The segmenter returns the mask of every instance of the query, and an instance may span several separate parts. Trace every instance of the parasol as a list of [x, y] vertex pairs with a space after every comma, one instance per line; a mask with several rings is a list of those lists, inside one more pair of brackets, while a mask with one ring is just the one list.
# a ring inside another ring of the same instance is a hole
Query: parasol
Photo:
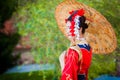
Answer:
[[85, 14], [84, 16], [86, 17], [88, 25], [89, 26], [87, 30], [86, 29], [85, 37], [87, 41], [88, 41], [91, 46], [93, 50], [93, 53], [99, 54], [103, 54], [110, 53], [115, 50], [115, 49], [117, 45], [116, 45], [117, 43], [115, 33], [111, 25], [103, 15], [94, 9], [82, 3], [80, 3], [75, 0], [65, 0], [56, 7], [55, 16], [57, 23], [60, 29], [67, 38], [68, 38], [67, 34], [65, 28], [66, 30], [66, 26], [65, 19], [66, 19], [70, 16], [69, 12], [72, 11], [76, 10], [81, 9], [81, 8], [85, 10]]

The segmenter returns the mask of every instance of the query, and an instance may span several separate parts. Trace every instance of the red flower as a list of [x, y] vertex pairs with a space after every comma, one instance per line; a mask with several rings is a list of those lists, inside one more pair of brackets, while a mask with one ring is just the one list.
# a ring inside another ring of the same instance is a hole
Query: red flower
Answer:
[[81, 10], [78, 10], [77, 14], [80, 16], [83, 16], [85, 12], [83, 9], [79, 9]]
[[70, 11], [72, 12], [69, 12], [69, 14], [73, 14], [74, 11]]

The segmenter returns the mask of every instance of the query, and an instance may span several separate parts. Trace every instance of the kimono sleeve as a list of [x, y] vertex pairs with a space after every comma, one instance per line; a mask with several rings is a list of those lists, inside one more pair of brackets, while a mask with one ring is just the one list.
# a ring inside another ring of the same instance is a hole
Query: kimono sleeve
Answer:
[[71, 49], [69, 49], [65, 58], [65, 65], [63, 71], [62, 70], [61, 80], [77, 80], [77, 76], [78, 66], [79, 55], [75, 50]]

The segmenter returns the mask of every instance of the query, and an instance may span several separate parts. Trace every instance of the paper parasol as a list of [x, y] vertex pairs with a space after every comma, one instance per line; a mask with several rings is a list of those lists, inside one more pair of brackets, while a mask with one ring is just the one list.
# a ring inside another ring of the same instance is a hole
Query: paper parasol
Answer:
[[103, 54], [110, 53], [115, 50], [115, 49], [117, 45], [117, 43], [115, 33], [111, 25], [103, 15], [94, 9], [82, 3], [80, 3], [74, 0], [65, 0], [56, 7], [55, 16], [57, 23], [60, 29], [67, 38], [68, 38], [67, 34], [65, 28], [66, 30], [66, 26], [65, 19], [66, 19], [70, 16], [69, 12], [76, 10], [81, 9], [81, 8], [85, 10], [85, 15], [83, 15], [87, 18], [88, 26], [89, 26], [87, 30], [86, 29], [85, 37], [87, 41], [88, 41], [91, 46], [93, 50], [93, 53], [99, 54]]

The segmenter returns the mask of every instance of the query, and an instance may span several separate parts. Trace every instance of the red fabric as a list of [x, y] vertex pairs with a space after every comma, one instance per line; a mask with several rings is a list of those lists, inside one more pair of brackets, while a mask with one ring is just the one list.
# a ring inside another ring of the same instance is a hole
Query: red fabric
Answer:
[[81, 49], [82, 54], [82, 58], [79, 64], [79, 67], [78, 74], [85, 74], [86, 76], [86, 80], [87, 80], [88, 72], [88, 70], [90, 66], [92, 57], [92, 53], [91, 50], [89, 51], [83, 48], [84, 49]]
[[[78, 80], [77, 77], [78, 74], [85, 74], [87, 76], [88, 73], [88, 69], [90, 65], [91, 61], [92, 54], [91, 51], [89, 51], [83, 48], [84, 49], [81, 49], [82, 54], [82, 58], [79, 62], [79, 55], [75, 50], [71, 49], [69, 49], [67, 54], [65, 58], [65, 66], [62, 72], [61, 79], [62, 80]], [[87, 78], [85, 79], [87, 80]]]

